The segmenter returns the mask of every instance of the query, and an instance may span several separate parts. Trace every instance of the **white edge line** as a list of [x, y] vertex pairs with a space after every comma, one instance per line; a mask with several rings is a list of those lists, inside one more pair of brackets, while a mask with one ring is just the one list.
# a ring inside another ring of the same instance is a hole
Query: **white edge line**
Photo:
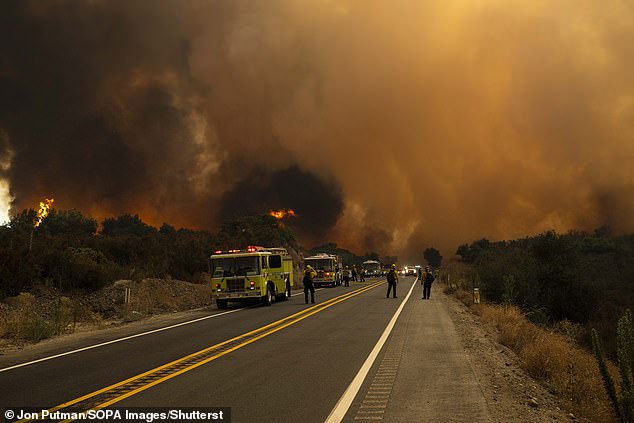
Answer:
[[176, 324], [128, 336], [81, 348], [50, 356], [4, 368], [0, 369], [0, 373], [6, 371], [57, 358], [96, 348], [143, 336], [150, 334], [159, 332], [185, 325], [212, 318], [243, 310], [246, 308], [241, 308], [232, 310], [203, 317], [189, 321], [183, 322]]
[[392, 330], [405, 304], [416, 286], [417, 278], [416, 278], [406, 297], [402, 302], [383, 332], [370, 354], [346, 390], [340, 398], [328, 417], [324, 423], [340, 423], [348, 411], [354, 399], [358, 393], [368, 373]]
[[[219, 313], [172, 325], [166, 327], [158, 328], [153, 330], [132, 335], [77, 349], [27, 362], [0, 369], [0, 373], [14, 369], [38, 363], [73, 354], [100, 347], [151, 334], [190, 324], [204, 320], [244, 310], [249, 307], [243, 307], [241, 308]], [[303, 290], [302, 292], [291, 294], [291, 297], [297, 295], [303, 294]]]

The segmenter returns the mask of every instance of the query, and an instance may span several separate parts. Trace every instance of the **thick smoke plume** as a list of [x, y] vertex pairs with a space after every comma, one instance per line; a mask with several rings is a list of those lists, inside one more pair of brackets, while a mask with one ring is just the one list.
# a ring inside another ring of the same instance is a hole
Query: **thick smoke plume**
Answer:
[[494, 239], [515, 237], [551, 229], [592, 229], [606, 224], [618, 232], [634, 229], [634, 2], [613, 0], [608, 7], [597, 7], [594, 0], [382, 1], [218, 1], [161, 2], [97, 1], [4, 1], [0, 6], [0, 161], [0, 176], [10, 183], [13, 209], [31, 207], [45, 196], [54, 195], [58, 207], [75, 207], [99, 217], [130, 211], [151, 222], [214, 229], [221, 218], [240, 212], [259, 212], [268, 207], [298, 207], [296, 224], [308, 244], [330, 239], [359, 252], [374, 250], [418, 261], [425, 246], [437, 246], [449, 253], [460, 243], [483, 237]]

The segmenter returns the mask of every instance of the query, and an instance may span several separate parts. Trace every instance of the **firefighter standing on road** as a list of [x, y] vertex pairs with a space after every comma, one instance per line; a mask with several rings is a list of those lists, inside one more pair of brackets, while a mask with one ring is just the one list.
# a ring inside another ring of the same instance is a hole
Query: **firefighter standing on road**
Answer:
[[396, 288], [398, 280], [398, 274], [396, 270], [396, 265], [392, 264], [390, 269], [387, 274], [388, 289], [387, 293], [386, 298], [389, 298], [390, 292], [393, 288], [393, 298], [397, 298], [396, 293]]
[[314, 278], [317, 274], [315, 270], [309, 265], [307, 265], [304, 271], [304, 275], [303, 280], [305, 299], [305, 303], [308, 304], [308, 293], [310, 290], [311, 296], [311, 302], [315, 304], [315, 291], [313, 281]]
[[429, 266], [426, 266], [422, 276], [423, 291], [423, 295], [422, 299], [430, 299], [430, 293], [432, 284], [435, 279], [435, 278]]
[[348, 287], [351, 285], [349, 285], [351, 274], [351, 272], [348, 266], [345, 266], [345, 267], [342, 273], [343, 276], [344, 286]]
[[365, 275], [366, 271], [365, 268], [361, 268], [359, 272], [360, 282], [365, 282]]
[[353, 265], [352, 270], [352, 281], [357, 281], [357, 272], [356, 265]]

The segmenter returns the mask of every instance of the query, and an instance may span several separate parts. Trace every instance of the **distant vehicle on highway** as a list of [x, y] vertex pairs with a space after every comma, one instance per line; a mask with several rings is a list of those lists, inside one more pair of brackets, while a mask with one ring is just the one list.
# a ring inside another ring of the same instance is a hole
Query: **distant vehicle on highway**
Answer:
[[415, 266], [409, 265], [407, 265], [403, 267], [400, 273], [405, 276], [415, 276], [416, 274], [416, 270]]
[[243, 302], [248, 301], [259, 301], [268, 306], [275, 300], [284, 301], [290, 297], [293, 284], [293, 265], [292, 258], [285, 248], [269, 248], [250, 246], [245, 250], [216, 251], [209, 259], [212, 289], [217, 294], [216, 303], [219, 309], [225, 309], [229, 301]]
[[383, 274], [380, 262], [373, 260], [367, 260], [369, 261], [364, 261], [362, 264], [363, 266], [366, 270], [366, 277], [377, 276], [382, 276]]
[[341, 285], [342, 276], [341, 274], [342, 270], [341, 259], [339, 256], [325, 253], [319, 253], [319, 254], [305, 258], [305, 264], [310, 265], [318, 273], [313, 280], [313, 284], [316, 286], [327, 285], [333, 287]]

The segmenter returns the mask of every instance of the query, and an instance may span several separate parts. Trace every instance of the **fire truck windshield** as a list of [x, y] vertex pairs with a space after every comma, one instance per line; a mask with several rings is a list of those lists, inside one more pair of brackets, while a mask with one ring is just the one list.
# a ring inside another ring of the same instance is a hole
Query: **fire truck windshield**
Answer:
[[329, 259], [308, 259], [307, 258], [306, 263], [311, 265], [315, 270], [331, 271], [335, 270], [332, 268], [333, 264], [333, 260]]
[[260, 274], [259, 260], [259, 256], [247, 256], [243, 257], [233, 257], [213, 258], [211, 261], [211, 272], [213, 278], [223, 278], [237, 276], [251, 276]]

